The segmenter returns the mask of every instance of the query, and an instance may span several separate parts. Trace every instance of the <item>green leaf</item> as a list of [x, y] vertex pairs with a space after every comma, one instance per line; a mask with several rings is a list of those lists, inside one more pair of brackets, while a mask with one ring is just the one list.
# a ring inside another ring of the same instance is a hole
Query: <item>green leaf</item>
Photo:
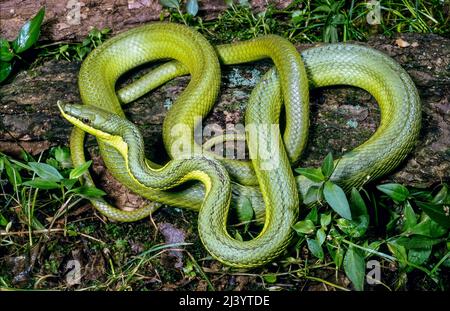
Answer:
[[316, 232], [316, 240], [321, 247], [324, 242], [326, 238], [326, 234], [324, 230], [322, 228], [320, 229]]
[[169, 8], [175, 8], [175, 9], [180, 7], [180, 1], [178, 0], [159, 0], [160, 4], [164, 7]]
[[[383, 241], [375, 241], [371, 242], [369, 245], [368, 244], [366, 248], [370, 249], [371, 250], [378, 251], [378, 250], [383, 243]], [[372, 255], [372, 253], [368, 251], [366, 251], [366, 257], [368, 257]]]
[[7, 62], [0, 61], [0, 83], [2, 82], [8, 77], [12, 70], [12, 67], [11, 63]]
[[25, 186], [29, 186], [35, 188], [48, 190], [52, 189], [56, 189], [60, 188], [60, 186], [57, 182], [43, 179], [41, 178], [35, 178], [35, 179], [27, 181], [22, 184]]
[[338, 269], [341, 267], [344, 258], [345, 252], [345, 251], [339, 244], [335, 245], [328, 243], [327, 242], [327, 247], [328, 251], [332, 258], [334, 263]]
[[238, 231], [236, 231], [234, 235], [235, 239], [241, 242], [243, 242], [243, 238], [242, 237]]
[[243, 7], [251, 7], [251, 3], [250, 5], [249, 0], [239, 0], [239, 5]]
[[32, 171], [32, 168], [28, 165], [22, 162], [12, 159], [9, 160], [9, 161], [19, 167], [29, 171]]
[[253, 219], [254, 213], [251, 202], [250, 201], [247, 197], [244, 197], [243, 200], [242, 204], [238, 204], [236, 210], [239, 221], [245, 223], [245, 222], [249, 222]]
[[440, 237], [447, 233], [448, 229], [447, 229], [431, 219], [430, 217], [426, 216], [415, 226], [408, 231], [409, 234], [413, 234], [422, 235], [434, 238]]
[[328, 5], [322, 5], [320, 6], [319, 6], [312, 11], [313, 12], [323, 12], [328, 13], [332, 10], [331, 9]]
[[321, 214], [320, 221], [321, 226], [322, 228], [326, 228], [331, 222], [332, 216], [331, 218], [331, 213], [323, 213], [325, 214]]
[[317, 240], [313, 239], [307, 239], [307, 242], [308, 248], [314, 256], [322, 260], [324, 259], [324, 253], [322, 248], [319, 244]]
[[59, 147], [59, 146], [54, 149], [55, 159], [59, 162], [61, 167], [63, 168], [67, 168], [72, 166], [72, 162], [70, 156], [70, 152], [68, 148], [66, 147]]
[[443, 184], [442, 187], [438, 193], [436, 194], [431, 203], [438, 204], [450, 204], [450, 194], [449, 194], [447, 185]]
[[339, 12], [339, 11], [343, 6], [345, 2], [345, 1], [341, 0], [343, 1], [335, 1], [331, 6], [331, 10], [335, 13]]
[[305, 218], [305, 220], [309, 220], [313, 222], [314, 224], [318, 224], [318, 220], [319, 220], [318, 216], [318, 212], [317, 207], [314, 206]]
[[331, 24], [334, 25], [339, 25], [345, 23], [345, 16], [342, 14], [336, 14], [338, 15], [334, 15], [331, 20]]
[[377, 189], [386, 194], [392, 199], [395, 201], [399, 202], [403, 202], [404, 201], [409, 197], [409, 193], [408, 189], [404, 186], [400, 184], [392, 183], [389, 184], [377, 185]]
[[319, 186], [310, 186], [306, 194], [303, 199], [303, 204], [307, 205], [321, 200], [322, 193], [321, 191], [321, 187]]
[[106, 195], [106, 193], [98, 188], [86, 186], [81, 186], [81, 187], [73, 189], [73, 192], [86, 197], [91, 198], [98, 198], [102, 196]]
[[67, 232], [68, 236], [73, 237], [78, 236], [78, 232], [72, 229], [68, 229]]
[[101, 33], [99, 29], [95, 27], [89, 31], [88, 36], [89, 37], [92, 39], [100, 39], [101, 37]]
[[35, 173], [40, 177], [45, 180], [58, 182], [63, 179], [63, 176], [59, 173], [57, 169], [50, 165], [45, 163], [33, 162], [28, 162], [28, 164]]
[[410, 249], [408, 252], [408, 262], [413, 264], [419, 266], [425, 263], [429, 258], [431, 254], [432, 250], [431, 248], [427, 248], [419, 249], [421, 248], [417, 249]]
[[389, 216], [388, 221], [386, 225], [386, 229], [388, 232], [394, 230], [397, 226], [398, 221], [399, 223], [400, 215], [394, 211], [390, 210], [388, 212]]
[[8, 179], [12, 186], [16, 187], [18, 185], [22, 183], [22, 179], [20, 174], [18, 170], [5, 158], [4, 160], [5, 170], [8, 177]]
[[272, 284], [276, 282], [277, 280], [277, 276], [274, 274], [267, 274], [263, 276], [264, 280], [268, 283]]
[[47, 158], [45, 162], [46, 163], [56, 168], [60, 167], [59, 166], [59, 162], [56, 159], [52, 158]]
[[307, 219], [306, 220], [300, 221], [293, 225], [293, 229], [298, 233], [303, 234], [312, 234], [315, 230], [315, 226], [313, 222], [311, 220]]
[[78, 181], [77, 179], [64, 179], [63, 178], [62, 183], [66, 189], [70, 190]]
[[350, 246], [345, 255], [343, 263], [344, 265], [344, 270], [347, 276], [353, 284], [355, 290], [360, 291], [364, 290], [365, 268], [365, 262], [364, 258], [356, 248]]
[[302, 11], [300, 10], [296, 10], [292, 12], [291, 16], [291, 20], [293, 24], [297, 24], [304, 20], [305, 18]]
[[415, 214], [413, 209], [409, 202], [407, 201], [406, 201], [403, 212], [404, 216], [403, 231], [407, 231], [409, 230], [417, 224], [416, 214]]
[[415, 199], [411, 201], [415, 201], [417, 200], [421, 201], [432, 201], [433, 199], [433, 197], [431, 191], [427, 190], [410, 189], [410, 198]]
[[351, 191], [350, 203], [351, 211], [352, 215], [355, 217], [357, 216], [368, 215], [368, 211], [365, 203], [362, 197], [357, 189], [353, 187]]
[[325, 200], [331, 207], [335, 211], [342, 217], [351, 220], [352, 218], [348, 201], [343, 190], [339, 186], [335, 184], [328, 180], [325, 184], [323, 192]]
[[86, 47], [90, 45], [91, 43], [91, 39], [90, 41], [89, 37], [88, 37], [84, 39], [81, 44], [83, 47]]
[[42, 225], [42, 224], [36, 217], [32, 217], [31, 222], [31, 226], [36, 230], [41, 230], [45, 229], [44, 225]]
[[355, 220], [350, 220], [342, 218], [336, 220], [336, 222], [339, 228], [346, 234], [354, 238], [356, 238], [360, 237], [364, 235], [368, 228], [369, 221], [369, 217], [367, 216], [359, 216], [355, 218], [353, 219]]
[[0, 213], [0, 226], [4, 227], [8, 225], [9, 221]]
[[80, 60], [84, 59], [85, 56], [90, 52], [90, 48], [86, 47], [77, 47], [76, 50], [79, 61]]
[[36, 15], [30, 20], [25, 23], [20, 30], [18, 36], [14, 41], [12, 45], [15, 53], [20, 53], [28, 49], [38, 40], [40, 33], [40, 28], [45, 15], [45, 9], [43, 6]]
[[417, 201], [416, 204], [419, 207], [433, 220], [442, 226], [448, 229], [450, 228], [450, 207], [447, 205], [421, 202]]
[[334, 170], [334, 166], [332, 153], [330, 152], [325, 158], [323, 162], [321, 167], [321, 171], [325, 177], [330, 177]]
[[92, 163], [92, 160], [90, 160], [82, 164], [71, 170], [69, 175], [69, 179], [76, 179], [82, 176], [88, 169]]
[[186, 11], [189, 15], [194, 16], [196, 16], [198, 12], [199, 7], [198, 4], [197, 0], [188, 0], [186, 4]]
[[12, 50], [8, 41], [2, 38], [0, 38], [0, 61], [7, 62], [9, 62], [14, 56], [14, 54]]
[[327, 234], [331, 236], [333, 241], [340, 241], [343, 237], [339, 231], [333, 226], [332, 226]]
[[101, 28], [100, 33], [103, 35], [105, 35], [111, 32], [111, 29], [107, 27], [106, 27], [102, 29]]
[[400, 267], [406, 267], [408, 263], [407, 259], [407, 255], [405, 247], [396, 243], [395, 242], [388, 242], [387, 244], [388, 248], [397, 260], [399, 263]]
[[296, 171], [296, 172], [304, 176], [314, 182], [321, 182], [325, 180], [325, 176], [322, 173], [321, 169], [315, 168], [298, 168], [294, 170]]
[[424, 236], [419, 235], [415, 235], [411, 237], [402, 237], [395, 239], [395, 243], [399, 245], [401, 245], [407, 249], [420, 248], [431, 248], [432, 246], [442, 242], [443, 240], [444, 239], [435, 238], [431, 238]]
[[33, 156], [31, 154], [24, 150], [21, 150], [20, 153], [21, 158], [25, 161], [29, 162], [34, 160]]

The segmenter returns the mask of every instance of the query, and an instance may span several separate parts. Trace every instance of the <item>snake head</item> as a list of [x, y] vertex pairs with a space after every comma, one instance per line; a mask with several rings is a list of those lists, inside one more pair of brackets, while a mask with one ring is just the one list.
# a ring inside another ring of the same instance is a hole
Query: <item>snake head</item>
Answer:
[[111, 135], [115, 135], [117, 133], [114, 133], [115, 128], [109, 128], [110, 121], [115, 117], [115, 115], [102, 109], [96, 107], [84, 105], [64, 103], [64, 102], [58, 100], [57, 104], [63, 117], [76, 126], [88, 133], [102, 139], [108, 139]]
[[[110, 145], [120, 152], [126, 160], [128, 153], [128, 145], [121, 136], [121, 131], [127, 128], [135, 129], [134, 125], [126, 120], [114, 114], [102, 109], [96, 107], [76, 104], [69, 104], [58, 100], [57, 104], [60, 111], [64, 118], [77, 127]], [[140, 135], [138, 131], [136, 135]]]

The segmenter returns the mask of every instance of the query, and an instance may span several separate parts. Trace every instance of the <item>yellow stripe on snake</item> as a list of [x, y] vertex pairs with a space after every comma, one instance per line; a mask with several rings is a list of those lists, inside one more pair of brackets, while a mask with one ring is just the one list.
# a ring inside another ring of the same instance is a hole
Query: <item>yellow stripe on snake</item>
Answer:
[[[213, 47], [204, 37], [189, 27], [167, 23], [156, 23], [129, 30], [107, 41], [92, 52], [83, 63], [79, 75], [79, 87], [83, 105], [58, 104], [63, 116], [75, 125], [70, 141], [73, 164], [79, 166], [85, 162], [83, 145], [85, 132], [96, 136], [102, 158], [112, 175], [131, 190], [153, 201], [169, 205], [197, 210], [199, 235], [205, 247], [212, 256], [225, 264], [236, 267], [254, 267], [266, 264], [280, 255], [291, 241], [293, 234], [292, 225], [296, 222], [304, 195], [314, 183], [301, 176], [294, 177], [291, 167], [298, 161], [307, 142], [309, 123], [309, 88], [343, 85], [356, 86], [369, 92], [378, 102], [381, 112], [381, 121], [377, 130], [370, 139], [337, 160], [331, 180], [347, 190], [358, 187], [393, 170], [412, 149], [419, 133], [421, 109], [418, 93], [408, 74], [392, 59], [380, 52], [363, 46], [348, 44], [329, 44], [311, 48], [299, 54], [290, 42], [278, 36], [270, 35], [247, 41]], [[258, 140], [247, 134], [247, 143], [251, 161], [240, 161], [221, 158], [197, 145], [194, 136], [195, 128], [212, 108], [219, 92], [221, 77], [220, 66], [250, 62], [270, 57], [275, 66], [266, 73], [251, 94], [245, 115], [245, 124], [265, 125], [278, 124], [282, 107], [285, 112], [284, 132], [274, 135], [266, 131], [258, 132]], [[137, 128], [125, 118], [121, 105], [134, 100], [175, 77], [190, 74], [190, 82], [168, 112], [163, 124], [163, 137], [165, 146], [172, 159], [164, 168], [144, 158], [142, 137]], [[243, 203], [244, 198], [250, 200], [258, 221], [264, 225], [258, 236], [250, 241], [239, 241], [230, 236], [226, 228], [229, 208]], [[151, 206], [131, 211], [123, 211], [112, 206], [102, 199], [92, 199], [94, 207], [109, 218], [121, 221], [135, 221], [150, 215], [155, 209]], [[118, 77], [143, 63], [170, 60], [116, 93], [115, 86]], [[275, 154], [274, 168], [268, 169], [257, 152], [262, 147]], [[186, 130], [182, 138], [170, 134], [174, 127], [182, 124]], [[179, 191], [169, 190], [189, 180], [201, 181]], [[95, 185], [89, 174], [85, 174], [84, 183]], [[173, 148], [181, 140], [183, 148]]]

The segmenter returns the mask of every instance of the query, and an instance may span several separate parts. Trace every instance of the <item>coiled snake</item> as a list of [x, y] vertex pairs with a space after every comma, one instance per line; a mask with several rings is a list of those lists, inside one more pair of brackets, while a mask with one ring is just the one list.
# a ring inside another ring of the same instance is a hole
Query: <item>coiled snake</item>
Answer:
[[[331, 179], [347, 191], [389, 172], [397, 166], [411, 150], [419, 134], [421, 109], [418, 93], [410, 77], [395, 61], [382, 53], [363, 46], [348, 44], [330, 44], [311, 48], [299, 54], [293, 45], [281, 37], [270, 35], [247, 41], [212, 47], [204, 37], [189, 27], [167, 23], [156, 23], [136, 28], [116, 36], [95, 49], [83, 62], [79, 75], [79, 86], [83, 105], [58, 104], [63, 116], [76, 126], [73, 130], [70, 141], [73, 164], [77, 166], [86, 162], [83, 148], [85, 132], [96, 136], [102, 157], [110, 173], [131, 190], [153, 201], [199, 211], [198, 229], [201, 240], [211, 255], [225, 264], [236, 267], [255, 267], [269, 262], [285, 250], [293, 235], [292, 225], [296, 222], [301, 199], [314, 183], [301, 176], [294, 177], [291, 167], [299, 158], [306, 144], [309, 124], [309, 87], [324, 87], [338, 84], [360, 87], [374, 96], [381, 108], [381, 123], [371, 138], [339, 159]], [[265, 58], [271, 58], [275, 67], [269, 70], [252, 92], [245, 116], [245, 124], [265, 125], [278, 124], [282, 106], [285, 111], [284, 132], [275, 134], [260, 130], [258, 140], [247, 134], [247, 142], [251, 161], [240, 161], [221, 158], [197, 145], [194, 139], [194, 129], [212, 108], [220, 87], [220, 66], [254, 61]], [[172, 159], [164, 168], [144, 158], [142, 137], [136, 127], [126, 119], [121, 105], [132, 101], [174, 77], [190, 74], [190, 82], [168, 112], [163, 125], [163, 137], [166, 148]], [[243, 198], [249, 199], [263, 228], [257, 237], [249, 241], [238, 241], [229, 235], [226, 228], [229, 205], [241, 205]], [[144, 218], [155, 210], [151, 206], [132, 211], [123, 211], [113, 207], [102, 199], [92, 199], [92, 205], [107, 217], [120, 221], [133, 221]], [[171, 59], [116, 93], [115, 83], [122, 74], [144, 63]], [[257, 152], [262, 148], [275, 154], [270, 169]], [[189, 180], [197, 180], [201, 182], [177, 191], [169, 190]], [[181, 124], [185, 130], [181, 138], [173, 135], [173, 127]], [[84, 182], [93, 186], [92, 178], [85, 173]]]

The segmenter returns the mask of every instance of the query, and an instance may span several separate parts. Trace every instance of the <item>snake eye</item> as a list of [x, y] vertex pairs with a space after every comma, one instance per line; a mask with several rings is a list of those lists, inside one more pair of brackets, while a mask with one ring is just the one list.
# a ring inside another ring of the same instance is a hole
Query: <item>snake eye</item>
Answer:
[[90, 123], [90, 119], [86, 117], [82, 119], [82, 122], [88, 124]]

